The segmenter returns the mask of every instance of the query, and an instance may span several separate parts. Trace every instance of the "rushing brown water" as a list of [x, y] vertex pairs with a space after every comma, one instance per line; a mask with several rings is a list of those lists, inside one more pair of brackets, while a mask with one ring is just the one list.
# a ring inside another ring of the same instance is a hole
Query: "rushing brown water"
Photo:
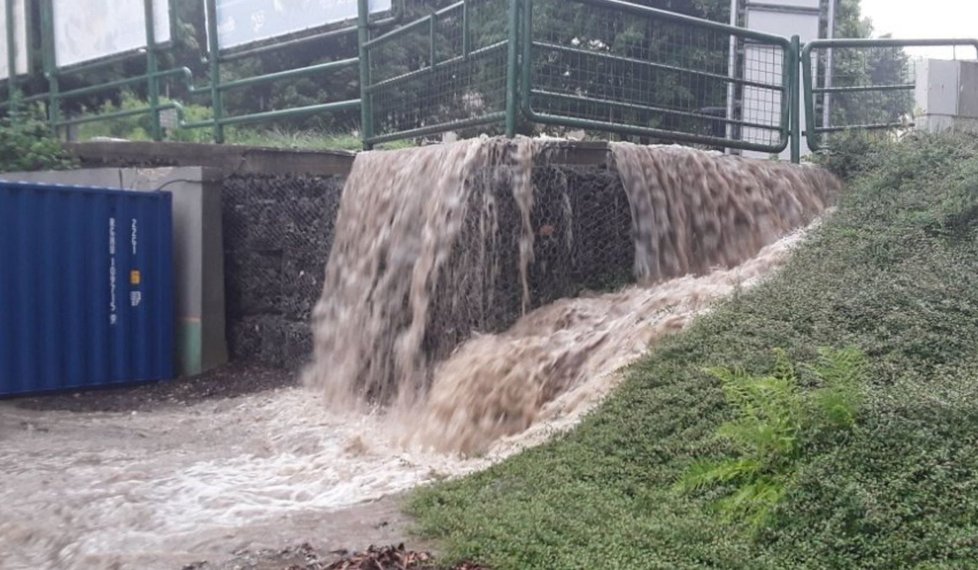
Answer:
[[[581, 384], [587, 375], [601, 373], [633, 350], [621, 345], [638, 343], [643, 349], [660, 335], [681, 327], [686, 318], [658, 320], [657, 315], [683, 305], [693, 314], [719, 295], [681, 284], [659, 289], [656, 285], [668, 279], [717, 273], [721, 290], [728, 291], [739, 274], [721, 272], [753, 258], [762, 248], [818, 217], [839, 187], [837, 180], [820, 169], [744, 159], [678, 147], [652, 147], [612, 143], [613, 164], [620, 175], [631, 208], [635, 248], [634, 277], [643, 286], [596, 301], [562, 301], [524, 317], [505, 335], [476, 335], [439, 363], [425, 347], [426, 339], [440, 332], [432, 328], [432, 307], [436, 301], [455, 307], [493, 296], [497, 280], [515, 277], [502, 275], [493, 249], [501, 234], [494, 185], [508, 185], [519, 212], [518, 273], [524, 315], [531, 305], [528, 273], [534, 260], [534, 246], [532, 169], [536, 143], [528, 139], [509, 140], [481, 138], [448, 145], [359, 155], [345, 189], [323, 292], [314, 314], [315, 360], [306, 373], [306, 382], [322, 391], [330, 402], [346, 407], [355, 402], [390, 404], [407, 423], [413, 442], [447, 451], [484, 452], [494, 439], [526, 430], [549, 401]], [[464, 223], [478, 219], [478, 239], [459, 241]]]
[[[546, 256], [539, 255], [546, 231], [535, 225], [535, 208], [544, 201], [529, 181], [533, 156], [542, 156], [537, 142], [485, 139], [453, 145], [359, 156], [344, 196], [326, 287], [316, 313], [316, 360], [305, 376], [318, 393], [291, 387], [240, 398], [126, 413], [77, 413], [22, 410], [0, 401], [0, 569], [176, 568], [204, 559], [221, 561], [240, 548], [274, 548], [306, 541], [326, 548], [363, 548], [391, 517], [359, 504], [441, 478], [463, 476], [570, 428], [621, 381], [619, 369], [638, 358], [661, 337], [676, 331], [736, 289], [754, 286], [781, 267], [805, 232], [799, 228], [821, 211], [839, 183], [818, 169], [748, 161], [669, 147], [613, 146], [614, 161], [633, 209], [637, 285], [540, 304], [529, 284]], [[476, 324], [450, 354], [435, 355], [428, 343], [445, 332], [444, 320], [460, 313]], [[502, 303], [497, 284], [516, 283], [506, 301], [517, 313], [490, 333], [481, 314]], [[584, 240], [583, 235], [559, 232], [560, 240]]]
[[[343, 406], [365, 398], [388, 403], [398, 398], [402, 406], [410, 406], [423, 392], [429, 373], [429, 363], [423, 347], [432, 300], [437, 295], [458, 296], [455, 304], [471, 303], [471, 289], [459, 287], [438, 291], [439, 275], [450, 258], [463, 225], [474, 203], [481, 207], [482, 250], [467, 253], [482, 259], [498, 227], [492, 193], [482, 191], [483, 200], [472, 201], [472, 194], [486, 187], [485, 173], [504, 178], [523, 213], [523, 232], [519, 241], [520, 269], [524, 285], [523, 304], [527, 304], [526, 271], [534, 253], [529, 214], [533, 199], [530, 178], [533, 143], [528, 139], [509, 140], [480, 138], [452, 144], [389, 152], [371, 152], [359, 154], [345, 187], [337, 221], [335, 239], [325, 277], [323, 296], [314, 310], [313, 323], [315, 338], [314, 363], [305, 373], [306, 382], [324, 391], [329, 399]], [[492, 290], [496, 274], [491, 270], [482, 282], [480, 295]]]

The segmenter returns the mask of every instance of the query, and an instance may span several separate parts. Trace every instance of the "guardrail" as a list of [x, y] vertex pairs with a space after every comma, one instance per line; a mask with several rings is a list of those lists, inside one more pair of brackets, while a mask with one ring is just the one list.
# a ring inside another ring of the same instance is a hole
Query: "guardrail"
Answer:
[[803, 94], [806, 111], [805, 135], [810, 148], [814, 151], [826, 148], [824, 138], [835, 133], [859, 131], [882, 131], [913, 127], [913, 123], [909, 116], [913, 111], [915, 80], [912, 63], [903, 49], [913, 47], [969, 47], [978, 51], [978, 39], [837, 39], [812, 41], [804, 46], [801, 56], [804, 84]]
[[[536, 123], [650, 137], [666, 140], [776, 153], [789, 146], [791, 95], [797, 83], [797, 52], [792, 40], [617, 0], [524, 0], [522, 111], [527, 119]], [[751, 61], [744, 78], [730, 72], [730, 46], [740, 44]], [[742, 105], [728, 110], [729, 89], [737, 89]], [[587, 24], [583, 31], [576, 8], [586, 8]]]
[[[147, 47], [145, 51], [146, 73], [100, 84], [67, 90], [61, 88], [64, 80], [86, 73], [101, 71], [121, 61], [133, 59], [131, 54], [59, 69], [54, 58], [53, 10], [51, 0], [40, 0], [40, 11], [42, 34], [42, 69], [47, 91], [24, 96], [20, 92], [21, 81], [16, 77], [8, 78], [8, 100], [0, 103], [0, 110], [12, 111], [24, 105], [43, 103], [46, 107], [47, 120], [53, 130], [79, 125], [137, 116], [149, 116], [151, 126], [149, 136], [158, 141], [165, 137], [160, 113], [170, 110], [177, 114], [177, 127], [185, 129], [211, 128], [214, 142], [224, 143], [226, 126], [261, 122], [355, 109], [361, 107], [359, 98], [298, 107], [228, 116], [224, 103], [225, 95], [234, 90], [265, 85], [358, 67], [359, 59], [356, 53], [333, 61], [268, 73], [247, 78], [227, 81], [222, 78], [222, 68], [228, 63], [250, 57], [255, 57], [337, 36], [356, 36], [359, 26], [346, 24], [312, 34], [239, 49], [221, 51], [218, 42], [218, 22], [216, 0], [205, 0], [208, 42], [207, 46], [208, 82], [202, 86], [197, 84], [190, 69], [185, 67], [159, 71], [159, 54], [166, 47], [156, 42], [152, 0], [143, 0], [146, 20]], [[65, 106], [81, 97], [118, 92], [123, 89], [137, 86], [146, 89], [147, 106], [105, 113], [65, 116]], [[162, 101], [161, 92], [167, 81], [182, 86], [191, 97], [207, 97], [213, 116], [205, 120], [189, 121], [184, 120], [184, 106], [175, 101]], [[369, 22], [371, 28], [391, 27], [401, 20], [407, 0], [397, 0], [392, 16]], [[8, 60], [14, 61], [12, 0], [1, 0], [7, 13]]]
[[[389, 141], [472, 127], [504, 126], [508, 134], [515, 134], [515, 114], [513, 94], [516, 78], [515, 61], [518, 29], [513, 23], [518, 14], [518, 0], [461, 0], [372, 39], [366, 38], [362, 44], [361, 61], [365, 63], [362, 86], [364, 141], [368, 146]], [[411, 67], [403, 68], [395, 64], [402, 61], [413, 62]]]
[[[925, 46], [964, 46], [978, 49], [978, 39], [894, 40], [818, 40], [802, 47], [797, 37], [785, 38], [619, 0], [440, 0], [428, 10], [430, 0], [398, 0], [389, 17], [371, 18], [368, 0], [357, 0], [358, 20], [308, 34], [222, 51], [218, 41], [217, 0], [204, 0], [208, 26], [207, 82], [199, 85], [188, 68], [159, 69], [159, 54], [167, 47], [155, 41], [152, 0], [143, 0], [146, 17], [145, 73], [86, 87], [62, 90], [63, 80], [116, 63], [118, 58], [61, 69], [54, 60], [52, 0], [40, 0], [42, 65], [47, 92], [21, 95], [21, 76], [8, 79], [8, 100], [0, 104], [10, 114], [24, 104], [43, 103], [52, 129], [135, 116], [150, 116], [150, 137], [160, 141], [165, 135], [160, 113], [170, 110], [176, 115], [175, 128], [211, 130], [213, 142], [224, 143], [226, 126], [359, 110], [363, 146], [469, 129], [512, 136], [534, 124], [720, 148], [779, 153], [790, 147], [792, 160], [799, 161], [802, 136], [813, 150], [825, 147], [824, 137], [841, 131], [894, 129], [909, 126], [903, 115], [914, 87], [903, 48]], [[224, 97], [232, 91], [357, 69], [359, 97], [235, 115], [228, 114]], [[356, 38], [357, 51], [327, 61], [234, 80], [223, 79], [222, 68], [231, 62], [343, 35]], [[145, 107], [66, 117], [64, 106], [77, 98], [113, 92], [137, 86], [147, 94]], [[212, 116], [201, 120], [187, 121], [182, 103], [162, 98], [164, 85], [178, 85], [191, 97], [207, 98]], [[7, 18], [8, 67], [15, 68], [13, 0], [2, 0]], [[806, 111], [805, 130], [800, 127], [802, 103]], [[883, 75], [866, 73], [868, 68], [885, 69]], [[889, 66], [868, 65], [881, 60]]]
[[[371, 144], [476, 126], [503, 128], [512, 135], [520, 122], [651, 137], [656, 139], [775, 153], [783, 151], [790, 142], [792, 95], [798, 84], [798, 48], [789, 39], [616, 0], [462, 0], [364, 43], [368, 77], [363, 90], [365, 142]], [[753, 59], [748, 78], [731, 74], [729, 53], [732, 43], [742, 44]], [[411, 70], [390, 69], [383, 50], [415, 49], [410, 59], [418, 64]], [[735, 89], [742, 104], [728, 113], [729, 90]], [[588, 16], [583, 30], [580, 15]]]

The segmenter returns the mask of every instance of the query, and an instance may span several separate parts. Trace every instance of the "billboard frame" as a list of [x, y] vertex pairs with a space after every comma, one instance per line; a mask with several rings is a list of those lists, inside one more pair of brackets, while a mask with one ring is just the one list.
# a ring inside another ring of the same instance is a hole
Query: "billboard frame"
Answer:
[[[303, 43], [356, 33], [358, 16], [349, 19], [330, 23], [225, 48], [220, 47], [219, 37], [212, 45], [217, 46], [220, 59], [224, 61], [230, 61], [275, 50], [291, 47]], [[399, 23], [405, 11], [405, 0], [392, 0], [391, 11], [379, 12], [374, 16], [382, 16], [370, 24], [377, 26]], [[212, 32], [217, 34], [217, 26], [210, 26], [212, 19], [216, 24], [216, 0], [204, 0], [204, 8], [205, 28], [209, 49], [212, 44], [210, 38]]]
[[[8, 77], [0, 77], [0, 82], [9, 82], [14, 85], [18, 79], [33, 75], [36, 70], [33, 55], [33, 45], [35, 37], [33, 30], [30, 4], [29, 0], [0, 0], [7, 24], [7, 29], [2, 31], [6, 32]], [[25, 36], [25, 46], [16, 46], [16, 41], [11, 15], [16, 1], [21, 1], [24, 6]], [[14, 62], [14, 57], [19, 57], [19, 51], [9, 49], [12, 45], [16, 47], [21, 47], [25, 50], [26, 62], [26, 70], [22, 72], [16, 72], [16, 66]]]
[[163, 42], [150, 42], [149, 31], [149, 23], [154, 21], [154, 15], [151, 10], [152, 0], [148, 4], [144, 3], [144, 11], [146, 11], [147, 31], [147, 45], [145, 46], [62, 66], [57, 66], [54, 36], [53, 0], [40, 0], [41, 10], [41, 33], [48, 38], [46, 51], [50, 51], [50, 66], [46, 65], [44, 71], [47, 76], [54, 70], [63, 75], [83, 72], [130, 59], [154, 51], [158, 51], [170, 48], [174, 43], [179, 30], [176, 21], [176, 13], [173, 0], [157, 0], [167, 2], [167, 11], [169, 16], [170, 40]]

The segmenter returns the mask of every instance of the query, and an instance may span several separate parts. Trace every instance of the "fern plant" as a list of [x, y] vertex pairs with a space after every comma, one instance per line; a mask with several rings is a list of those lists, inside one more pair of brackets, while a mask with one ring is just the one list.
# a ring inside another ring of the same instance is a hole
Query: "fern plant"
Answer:
[[821, 385], [818, 389], [806, 393], [799, 385], [796, 370], [784, 350], [775, 350], [775, 366], [771, 375], [753, 376], [741, 369], [711, 368], [707, 372], [721, 381], [727, 403], [735, 409], [735, 418], [718, 428], [717, 437], [729, 443], [736, 455], [722, 460], [696, 462], [676, 484], [677, 490], [684, 493], [697, 492], [716, 487], [727, 487], [727, 494], [715, 504], [727, 521], [744, 523], [750, 530], [756, 531], [766, 525], [774, 508], [780, 503], [794, 479], [801, 462], [817, 436], [827, 430], [850, 429], [855, 425], [861, 400], [860, 387], [866, 366], [862, 353], [854, 349], [833, 350], [821, 349], [817, 363], [808, 369]]

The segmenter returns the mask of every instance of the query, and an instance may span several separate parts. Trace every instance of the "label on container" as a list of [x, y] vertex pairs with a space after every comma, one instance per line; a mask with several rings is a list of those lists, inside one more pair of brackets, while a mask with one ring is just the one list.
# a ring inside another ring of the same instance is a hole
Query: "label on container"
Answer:
[[116, 254], [116, 219], [110, 216], [109, 221], [109, 322], [112, 326], [116, 325], [118, 320], [117, 309], [116, 283], [117, 279]]
[[[130, 285], [132, 289], [130, 292], [130, 306], [134, 308], [141, 304], [142, 296], [138, 288], [141, 284], [141, 272], [137, 269], [130, 270]], [[139, 235], [138, 219], [132, 217], [130, 227], [130, 243], [133, 260], [135, 261], [138, 253]]]

